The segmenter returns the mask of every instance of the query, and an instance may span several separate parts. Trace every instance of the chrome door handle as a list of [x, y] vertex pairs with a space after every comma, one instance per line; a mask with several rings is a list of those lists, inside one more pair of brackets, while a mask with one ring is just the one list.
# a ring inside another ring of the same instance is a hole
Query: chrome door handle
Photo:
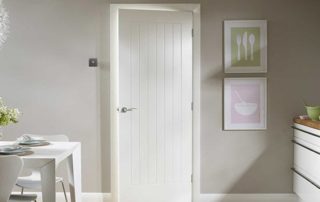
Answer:
[[123, 108], [118, 108], [118, 111], [121, 113], [126, 113], [126, 112], [135, 110], [137, 108], [133, 108], [121, 107]]

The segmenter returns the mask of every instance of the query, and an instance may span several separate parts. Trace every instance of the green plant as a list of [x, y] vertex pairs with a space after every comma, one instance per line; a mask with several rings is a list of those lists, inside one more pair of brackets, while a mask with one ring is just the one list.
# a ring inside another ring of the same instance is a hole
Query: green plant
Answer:
[[6, 126], [12, 123], [17, 123], [20, 115], [21, 115], [20, 111], [16, 108], [9, 108], [8, 105], [7, 107], [0, 96], [0, 126]]

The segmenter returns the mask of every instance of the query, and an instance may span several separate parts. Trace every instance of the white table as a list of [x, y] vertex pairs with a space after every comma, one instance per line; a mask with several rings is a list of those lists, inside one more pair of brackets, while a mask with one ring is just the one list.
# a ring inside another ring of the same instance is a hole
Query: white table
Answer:
[[[82, 191], [81, 184], [81, 143], [77, 142], [50, 142], [51, 144], [47, 146], [36, 147], [32, 147], [33, 154], [25, 156], [20, 156], [24, 161], [24, 168], [40, 169], [41, 174], [41, 178], [42, 192], [43, 202], [56, 202], [56, 168], [59, 163], [64, 160], [67, 159], [68, 170], [71, 199], [72, 202], [81, 202], [81, 195]], [[0, 145], [4, 145], [13, 144], [13, 142], [7, 142], [1, 141]]]

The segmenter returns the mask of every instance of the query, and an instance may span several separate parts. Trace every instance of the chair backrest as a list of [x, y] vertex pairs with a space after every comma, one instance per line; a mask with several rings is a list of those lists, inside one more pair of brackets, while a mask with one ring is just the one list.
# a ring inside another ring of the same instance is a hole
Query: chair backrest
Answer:
[[15, 156], [2, 156], [4, 157], [0, 157], [0, 201], [2, 202], [6, 202], [8, 201], [13, 188], [17, 180], [18, 176], [21, 171], [23, 166], [23, 162], [19, 157]]
[[34, 136], [41, 137], [46, 140], [48, 141], [57, 142], [69, 142], [69, 140], [68, 136], [67, 136], [63, 134], [51, 135], [47, 135], [31, 134], [27, 134], [25, 135]]

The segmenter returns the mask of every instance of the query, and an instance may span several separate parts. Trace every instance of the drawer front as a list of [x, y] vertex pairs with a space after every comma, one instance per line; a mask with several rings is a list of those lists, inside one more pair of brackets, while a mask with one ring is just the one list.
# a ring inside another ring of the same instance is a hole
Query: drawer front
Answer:
[[298, 143], [294, 143], [294, 168], [298, 171], [304, 174], [304, 175], [320, 185], [320, 155], [314, 151], [304, 147], [304, 145]]
[[298, 129], [294, 129], [294, 139], [298, 142], [312, 149], [320, 152], [320, 136], [314, 134], [307, 131], [305, 131]]
[[293, 176], [294, 178], [294, 182], [293, 186], [294, 192], [295, 193], [305, 202], [313, 202], [320, 201], [320, 189], [315, 186], [308, 181], [307, 180], [296, 173], [295, 172]]

